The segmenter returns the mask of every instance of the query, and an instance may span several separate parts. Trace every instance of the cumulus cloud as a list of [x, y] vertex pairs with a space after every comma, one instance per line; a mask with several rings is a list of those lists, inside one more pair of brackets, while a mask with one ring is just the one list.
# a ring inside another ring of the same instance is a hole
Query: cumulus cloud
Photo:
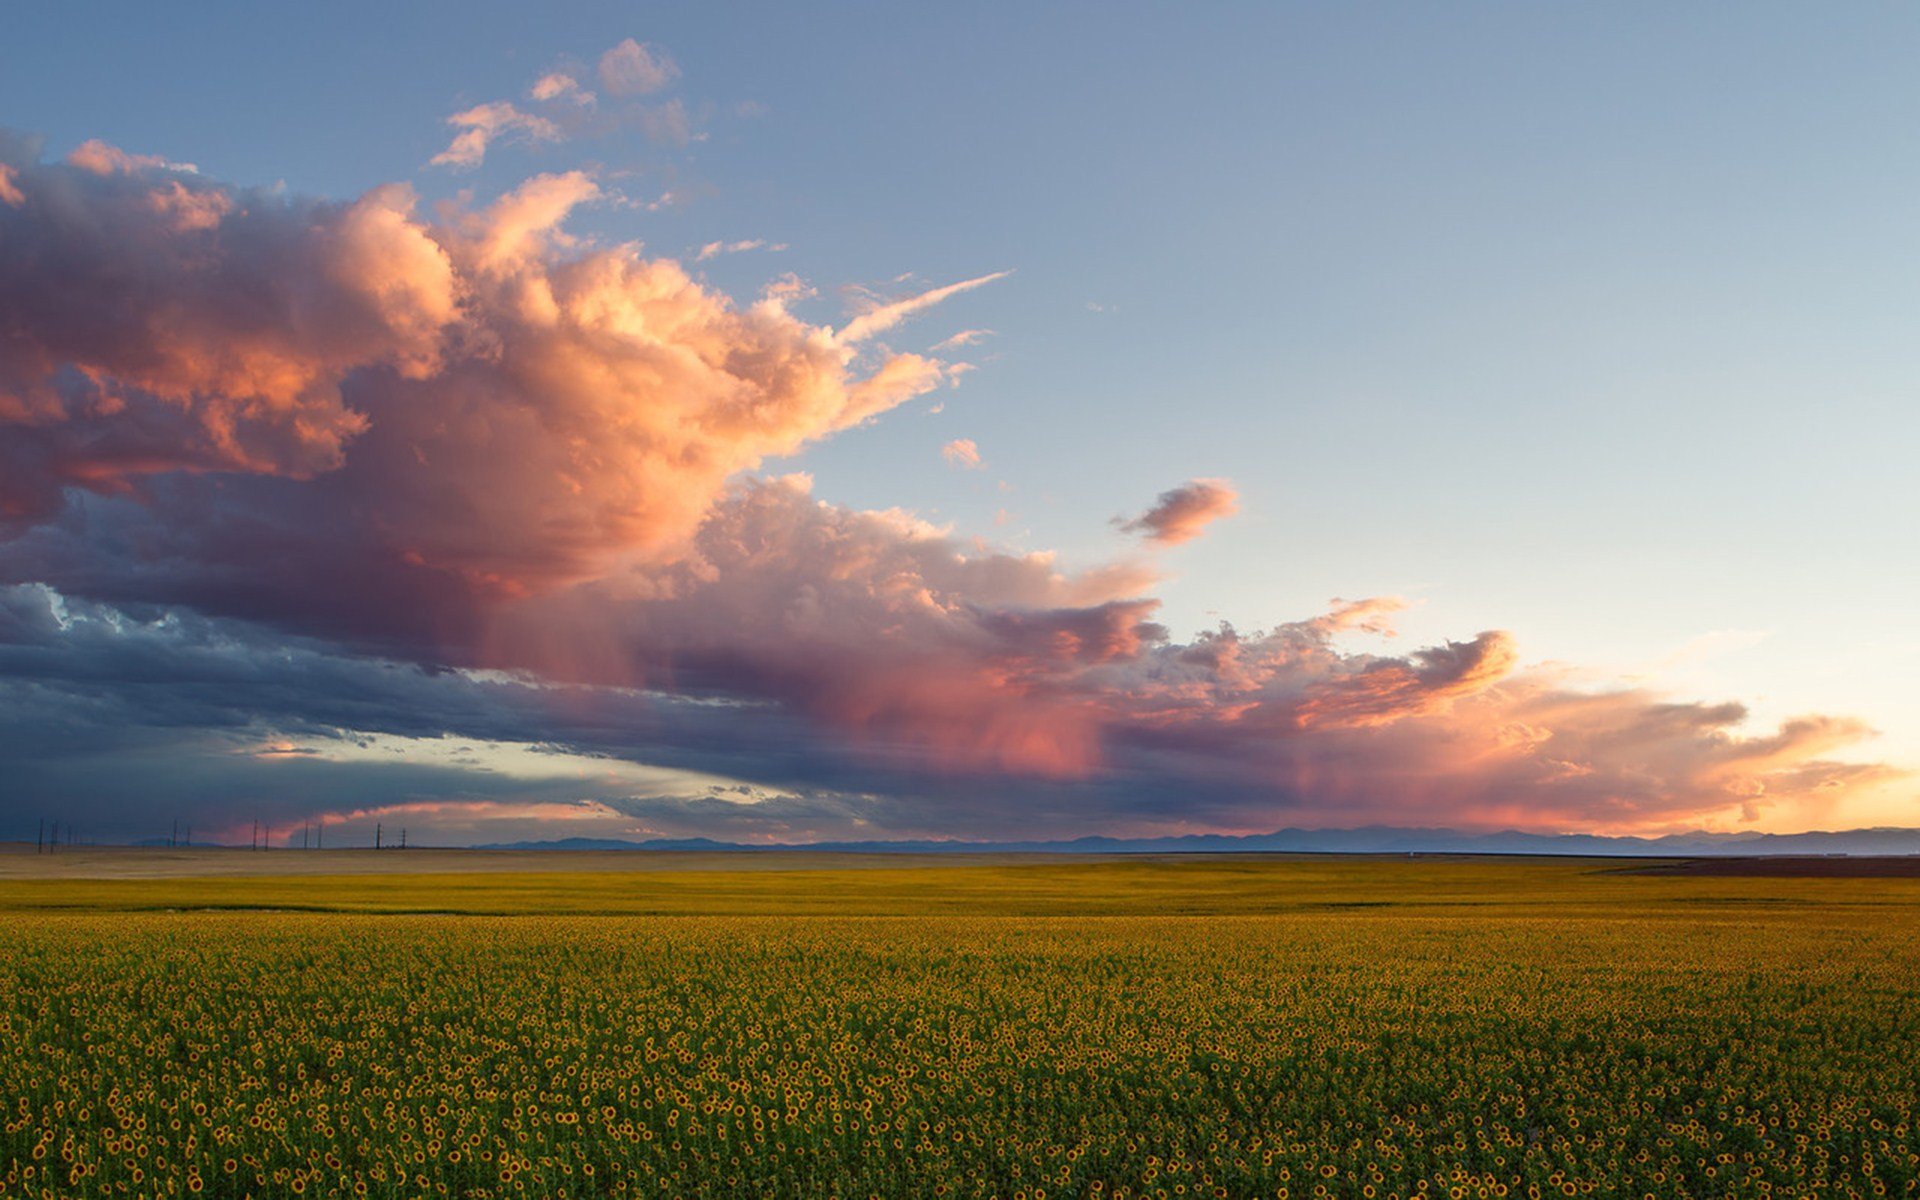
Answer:
[[[0, 495], [15, 520], [50, 514], [66, 487], [122, 494], [150, 477], [214, 471], [317, 479], [315, 488], [279, 492], [294, 542], [324, 520], [329, 545], [389, 556], [397, 569], [444, 575], [475, 591], [511, 595], [592, 573], [615, 554], [660, 551], [691, 533], [728, 476], [876, 415], [939, 383], [941, 363], [919, 355], [889, 356], [861, 375], [831, 331], [799, 321], [772, 299], [743, 309], [692, 280], [677, 262], [646, 258], [633, 246], [581, 247], [563, 233], [566, 214], [599, 192], [583, 173], [538, 176], [484, 209], [424, 222], [404, 187], [381, 188], [348, 205], [290, 200], [193, 181], [191, 194], [232, 207], [215, 230], [181, 225], [164, 204], [180, 177], [160, 171], [96, 177], [64, 165], [14, 164], [27, 203], [0, 209], [6, 248], [0, 302], [13, 335], [0, 348], [0, 419], [8, 424]], [[316, 504], [325, 517], [290, 511], [298, 502]]]
[[951, 465], [965, 469], [980, 469], [984, 465], [976, 443], [971, 439], [963, 439], [948, 441], [941, 449], [942, 457]]
[[378, 188], [350, 204], [325, 204], [233, 190], [159, 168], [101, 174], [70, 164], [9, 164], [22, 201], [0, 209], [0, 238], [5, 244], [0, 300], [10, 335], [0, 343], [0, 420], [9, 430], [0, 447], [0, 519], [49, 512], [64, 485], [123, 491], [144, 476], [177, 471], [234, 470], [308, 476], [339, 466], [345, 443], [366, 429], [366, 419], [342, 398], [340, 384], [349, 371], [378, 368], [397, 381], [426, 379], [441, 363], [442, 335], [459, 308], [457, 273], [445, 249], [413, 217], [414, 197], [403, 185]]
[[[239, 806], [287, 775], [290, 810], [461, 814], [491, 803], [531, 821], [576, 801], [660, 832], [781, 831], [781, 836], [1063, 835], [1378, 822], [1630, 829], [1824, 809], [1887, 782], [1888, 770], [1838, 758], [1870, 733], [1857, 722], [1815, 715], [1751, 733], [1740, 705], [1681, 703], [1647, 690], [1587, 691], [1522, 665], [1511, 636], [1497, 631], [1390, 655], [1352, 649], [1350, 639], [1390, 633], [1396, 600], [1356, 600], [1265, 631], [1220, 628], [1178, 640], [1157, 620], [1156, 569], [1134, 558], [1082, 568], [960, 539], [903, 511], [857, 511], [816, 499], [805, 476], [757, 477], [758, 465], [870, 420], [942, 381], [950, 366], [934, 356], [860, 352], [875, 335], [994, 274], [871, 307], [838, 332], [793, 316], [794, 284], [739, 305], [671, 261], [569, 235], [565, 221], [601, 187], [579, 171], [537, 176], [488, 204], [423, 216], [403, 186], [340, 203], [230, 187], [167, 164], [95, 149], [81, 162], [44, 163], [21, 142], [0, 143], [0, 514], [0, 756], [33, 797], [112, 797], [136, 807], [144, 779]], [[635, 793], [629, 782], [492, 781], [449, 763], [374, 766], [341, 753], [255, 754], [261, 744], [449, 734], [722, 776], [748, 793]], [[1194, 479], [1122, 525], [1157, 545], [1186, 541], [1236, 503], [1225, 482]]]
[[1180, 544], [1197, 538], [1210, 523], [1238, 512], [1237, 494], [1228, 481], [1217, 479], [1196, 479], [1161, 494], [1153, 506], [1134, 518], [1116, 518], [1114, 524], [1123, 531], [1136, 534], [1153, 543], [1164, 545]]

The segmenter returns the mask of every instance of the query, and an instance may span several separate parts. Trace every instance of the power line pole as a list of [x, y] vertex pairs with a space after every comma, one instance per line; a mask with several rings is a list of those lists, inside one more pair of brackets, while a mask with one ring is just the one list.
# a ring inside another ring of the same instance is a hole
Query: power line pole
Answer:
[[36, 854], [44, 853], [45, 829], [46, 824], [45, 817], [39, 818], [39, 825], [36, 840]]
[[406, 848], [407, 832], [404, 826], [401, 831], [400, 849], [404, 850]]
[[376, 823], [376, 849], [382, 849], [382, 827], [380, 823]]

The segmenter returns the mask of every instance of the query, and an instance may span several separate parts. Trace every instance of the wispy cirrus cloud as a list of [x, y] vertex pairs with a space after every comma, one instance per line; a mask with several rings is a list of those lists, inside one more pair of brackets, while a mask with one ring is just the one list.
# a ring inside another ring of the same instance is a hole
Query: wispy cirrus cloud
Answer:
[[956, 333], [935, 344], [932, 348], [935, 352], [961, 348], [979, 343], [993, 334], [991, 330], [977, 329], [967, 329]]
[[956, 295], [1008, 277], [1013, 272], [1003, 270], [927, 290], [901, 298], [885, 300], [863, 295], [863, 309], [835, 335], [841, 343], [850, 345], [863, 341], [894, 327], [910, 317]]
[[786, 243], [771, 243], [763, 239], [746, 239], [735, 241], [716, 241], [703, 244], [698, 248], [693, 257], [695, 262], [706, 262], [725, 255], [742, 253], [759, 250], [778, 252], [788, 249]]

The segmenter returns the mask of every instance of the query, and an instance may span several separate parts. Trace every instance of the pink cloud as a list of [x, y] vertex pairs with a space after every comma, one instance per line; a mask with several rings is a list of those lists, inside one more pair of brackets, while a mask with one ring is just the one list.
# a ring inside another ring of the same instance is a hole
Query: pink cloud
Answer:
[[[404, 186], [381, 187], [350, 204], [309, 204], [238, 191], [152, 167], [101, 176], [56, 165], [16, 168], [28, 205], [13, 209], [8, 243], [40, 247], [0, 275], [0, 300], [13, 334], [0, 349], [0, 417], [12, 427], [0, 489], [10, 512], [48, 511], [63, 484], [120, 493], [142, 476], [181, 471], [237, 471], [303, 478], [348, 469], [328, 486], [352, 486], [378, 524], [360, 534], [414, 568], [455, 573], [475, 589], [512, 594], [589, 574], [618, 554], [663, 551], [692, 532], [729, 476], [881, 413], [941, 382], [943, 363], [922, 355], [896, 355], [856, 374], [850, 348], [771, 301], [742, 309], [693, 280], [677, 262], [643, 257], [634, 246], [578, 248], [562, 229], [569, 212], [599, 196], [598, 184], [580, 172], [535, 177], [481, 211], [451, 212], [437, 225], [422, 220]], [[181, 222], [176, 186], [235, 231], [216, 241], [204, 221]]]
[[980, 329], [969, 329], [958, 332], [935, 344], [933, 348], [935, 351], [955, 349], [978, 343], [991, 335], [992, 331]]
[[707, 516], [686, 558], [637, 582], [596, 581], [545, 603], [499, 612], [488, 647], [489, 662], [533, 666], [556, 678], [763, 697], [806, 715], [873, 763], [949, 774], [1075, 780], [1086, 786], [1155, 779], [1157, 812], [1180, 794], [1209, 795], [1212, 827], [1271, 829], [1304, 804], [1318, 823], [1512, 824], [1537, 829], [1645, 830], [1754, 813], [1817, 813], [1844, 796], [1886, 785], [1895, 772], [1829, 757], [1869, 734], [1859, 723], [1816, 717], [1764, 734], [1741, 733], [1742, 707], [1672, 702], [1647, 691], [1582, 692], [1519, 666], [1512, 638], [1498, 631], [1390, 657], [1343, 650], [1338, 641], [1353, 632], [1386, 633], [1396, 600], [1340, 602], [1324, 614], [1249, 635], [1226, 627], [1183, 644], [1153, 621], [1152, 574], [1134, 569], [1063, 573], [1050, 556], [969, 548], [902, 513], [856, 513], [810, 500], [804, 479], [760, 481], [728, 493]]
[[596, 98], [593, 93], [584, 89], [572, 75], [565, 72], [555, 71], [542, 76], [529, 90], [528, 95], [530, 99], [538, 101], [565, 101], [572, 104], [586, 106], [595, 104]]
[[446, 149], [429, 161], [432, 165], [469, 169], [479, 166], [492, 143], [505, 138], [516, 138], [528, 141], [558, 141], [562, 135], [560, 127], [550, 119], [523, 112], [509, 101], [497, 101], [476, 106], [447, 118], [447, 123], [460, 131]]
[[192, 174], [196, 169], [189, 164], [173, 163], [159, 155], [135, 155], [97, 139], [91, 139], [77, 147], [67, 156], [67, 162], [80, 169], [101, 176], [132, 173], [157, 169], [182, 171]]
[[769, 247], [763, 239], [747, 239], [732, 242], [720, 241], [710, 242], [701, 246], [695, 255], [695, 262], [706, 262], [725, 254], [739, 253], [761, 249], [781, 249], [785, 247], [777, 246]]
[[1237, 493], [1227, 481], [1216, 479], [1196, 479], [1161, 494], [1153, 506], [1135, 518], [1115, 520], [1117, 527], [1126, 532], [1139, 534], [1148, 541], [1163, 545], [1180, 544], [1197, 538], [1210, 523], [1238, 512]]
[[941, 456], [951, 465], [965, 469], [981, 469], [984, 465], [976, 443], [971, 439], [963, 439], [948, 441], [941, 449]]

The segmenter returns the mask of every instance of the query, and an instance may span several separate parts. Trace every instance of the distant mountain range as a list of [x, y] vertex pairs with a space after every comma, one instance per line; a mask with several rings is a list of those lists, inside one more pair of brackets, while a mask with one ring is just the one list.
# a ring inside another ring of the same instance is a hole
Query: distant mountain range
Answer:
[[1366, 827], [1355, 829], [1284, 829], [1254, 836], [1198, 835], [1132, 839], [1090, 836], [1070, 840], [980, 842], [948, 840], [862, 841], [773, 844], [742, 844], [702, 838], [644, 840], [572, 838], [487, 845], [477, 849], [697, 851], [806, 851], [852, 853], [991, 853], [1112, 854], [1139, 853], [1501, 854], [1647, 857], [1765, 856], [1770, 855], [1920, 855], [1920, 829], [1891, 827], [1789, 834], [1692, 832], [1650, 838], [1580, 834], [1476, 833], [1442, 829]]

